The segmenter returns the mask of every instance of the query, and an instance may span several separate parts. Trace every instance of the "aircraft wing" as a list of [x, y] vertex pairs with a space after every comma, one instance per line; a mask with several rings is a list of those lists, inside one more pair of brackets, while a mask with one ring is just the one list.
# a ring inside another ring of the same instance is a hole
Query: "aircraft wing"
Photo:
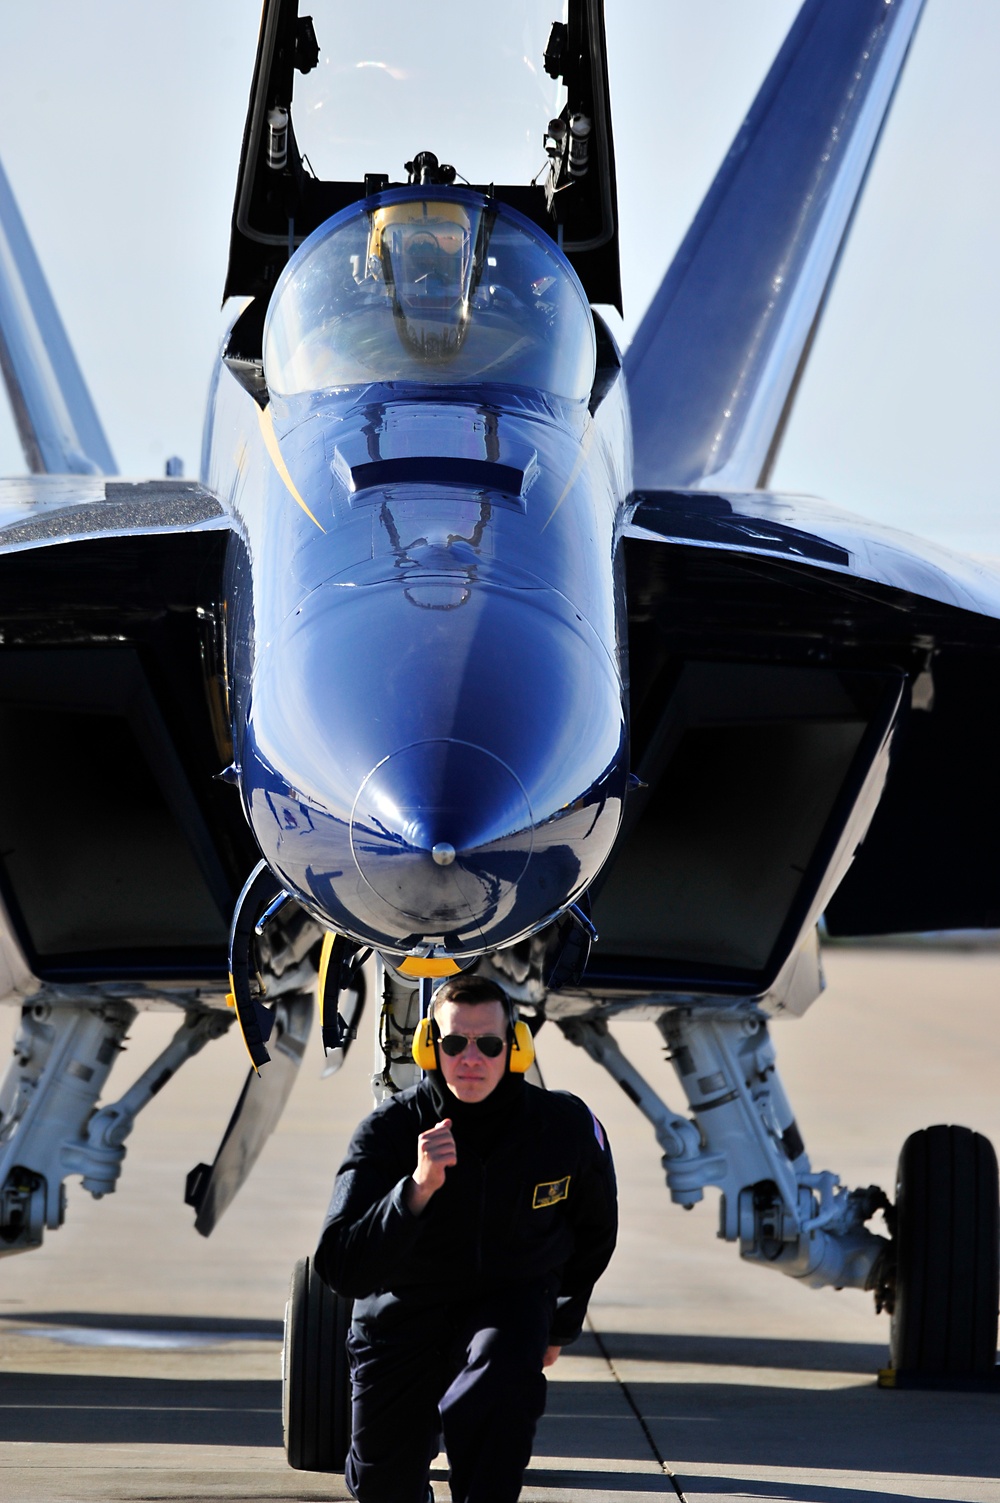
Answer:
[[811, 499], [773, 495], [765, 487], [919, 14], [922, 0], [806, 0], [624, 360], [634, 427], [636, 492], [626, 541], [633, 769], [643, 785], [630, 798], [623, 835], [592, 891], [598, 935], [583, 981], [591, 997], [684, 992], [789, 997], [796, 957], [822, 913], [832, 934], [867, 934], [1000, 925], [1000, 881], [994, 872], [1000, 809], [989, 728], [1000, 712], [1000, 571]]
[[0, 805], [0, 886], [9, 921], [6, 949], [23, 957], [31, 978], [68, 983], [119, 977], [143, 981], [189, 978], [224, 982], [229, 916], [254, 854], [235, 792], [214, 779], [227, 764], [229, 747], [218, 611], [227, 521], [218, 502], [196, 484], [175, 481], [128, 483], [102, 478], [46, 475], [0, 482], [0, 762], [6, 794]]
[[[693, 491], [641, 494], [625, 543], [630, 634], [633, 767], [643, 785], [631, 795], [621, 840], [593, 890], [597, 942], [584, 982], [593, 994], [653, 993], [684, 987], [761, 995], [774, 985], [823, 912], [831, 934], [872, 934], [1000, 926], [1000, 882], [995, 867], [1000, 805], [990, 731], [1000, 718], [1000, 571], [808, 498]], [[859, 769], [872, 765], [879, 770], [872, 797], [885, 785], [869, 829], [846, 829], [842, 811], [857, 799]]]
[[[47, 995], [119, 995], [186, 1006], [220, 1005], [228, 986], [227, 930], [235, 899], [256, 855], [235, 790], [217, 780], [231, 758], [219, 609], [223, 556], [230, 521], [216, 498], [194, 481], [124, 482], [101, 476], [36, 475], [0, 481], [0, 756], [5, 795], [0, 805], [0, 1000], [18, 1001], [47, 982]], [[252, 1069], [233, 1114], [216, 1167], [199, 1170], [198, 1229], [207, 1235], [242, 1184], [281, 1114], [299, 1067], [313, 1007], [309, 992], [280, 1000], [272, 1074], [260, 1081]]]
[[0, 557], [20, 551], [74, 541], [228, 530], [228, 519], [220, 502], [196, 482], [177, 480], [125, 481], [97, 476], [46, 474], [0, 479]]
[[114, 479], [114, 460], [10, 190], [0, 171], [0, 361], [31, 475], [0, 481], [0, 756], [5, 796], [0, 803], [0, 893], [4, 909], [0, 994], [13, 999], [42, 980], [62, 984], [119, 979], [136, 984], [190, 980], [221, 986], [227, 976], [227, 933], [233, 903], [256, 857], [236, 793], [214, 780], [230, 759], [220, 607], [223, 552], [230, 523], [219, 501], [197, 484], [175, 479], [133, 482]]
[[970, 557], [809, 496], [780, 494], [763, 490], [713, 493], [700, 490], [637, 493], [627, 536], [636, 541], [668, 541], [679, 546], [778, 560], [838, 576], [860, 589], [897, 593], [912, 602], [911, 611], [925, 611], [927, 628], [938, 605], [995, 619], [1000, 615], [1000, 565], [993, 561]]

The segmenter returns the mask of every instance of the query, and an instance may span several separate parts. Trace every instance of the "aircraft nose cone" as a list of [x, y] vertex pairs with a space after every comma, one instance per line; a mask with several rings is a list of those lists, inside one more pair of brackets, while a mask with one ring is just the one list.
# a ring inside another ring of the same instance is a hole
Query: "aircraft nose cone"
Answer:
[[419, 930], [442, 933], [486, 921], [513, 891], [531, 857], [533, 819], [528, 798], [518, 778], [500, 758], [471, 743], [450, 739], [417, 742], [383, 759], [366, 778], [355, 801], [351, 822], [351, 848], [359, 874], [374, 893]]

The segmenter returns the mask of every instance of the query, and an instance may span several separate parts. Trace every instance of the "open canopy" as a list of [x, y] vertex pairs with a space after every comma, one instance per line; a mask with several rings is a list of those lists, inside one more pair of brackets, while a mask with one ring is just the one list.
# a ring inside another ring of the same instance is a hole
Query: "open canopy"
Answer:
[[438, 0], [432, 8], [400, 7], [388, 23], [383, 9], [314, 0], [302, 16], [298, 0], [265, 0], [236, 193], [226, 295], [268, 296], [294, 248], [336, 212], [373, 193], [398, 184], [467, 181], [517, 209], [559, 242], [580, 277], [590, 301], [620, 306], [616, 195], [602, 0], [514, 0], [500, 12], [490, 0]]

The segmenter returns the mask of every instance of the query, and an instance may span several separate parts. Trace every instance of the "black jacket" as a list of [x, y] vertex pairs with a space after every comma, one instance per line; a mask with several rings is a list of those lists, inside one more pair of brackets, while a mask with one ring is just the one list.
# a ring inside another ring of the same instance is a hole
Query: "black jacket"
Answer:
[[[509, 1075], [486, 1102], [471, 1108], [455, 1101], [432, 1076], [385, 1102], [359, 1125], [340, 1170], [315, 1260], [316, 1271], [338, 1293], [356, 1300], [355, 1318], [365, 1328], [389, 1328], [410, 1309], [468, 1298], [524, 1282], [547, 1281], [557, 1303], [550, 1340], [565, 1346], [579, 1334], [593, 1285], [610, 1261], [617, 1233], [616, 1189], [612, 1159], [602, 1127], [581, 1100], [569, 1094], [541, 1090]], [[416, 1165], [418, 1135], [451, 1116], [458, 1160], [419, 1217], [405, 1207], [402, 1192]]]

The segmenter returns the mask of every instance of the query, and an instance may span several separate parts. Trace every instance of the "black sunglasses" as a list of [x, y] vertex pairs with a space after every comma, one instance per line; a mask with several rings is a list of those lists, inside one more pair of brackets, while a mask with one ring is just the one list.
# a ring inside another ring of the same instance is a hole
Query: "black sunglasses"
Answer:
[[482, 1054], [489, 1059], [498, 1058], [505, 1048], [505, 1040], [495, 1035], [467, 1036], [457, 1033], [453, 1033], [439, 1038], [439, 1043], [443, 1052], [450, 1057], [456, 1057], [462, 1054], [470, 1042], [474, 1042]]

